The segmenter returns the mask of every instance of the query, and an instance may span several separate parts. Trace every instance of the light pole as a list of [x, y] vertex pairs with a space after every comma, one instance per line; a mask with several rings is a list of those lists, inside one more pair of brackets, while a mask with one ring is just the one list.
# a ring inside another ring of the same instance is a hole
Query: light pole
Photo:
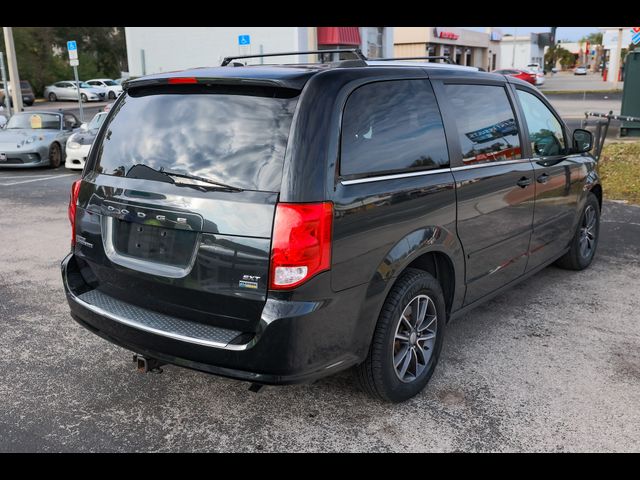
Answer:
[[514, 27], [513, 45], [512, 60], [511, 67], [514, 68], [515, 66], [515, 59], [516, 45], [517, 27]]
[[12, 27], [3, 27], [7, 59], [12, 90], [12, 94], [14, 109], [17, 112], [22, 111], [23, 105], [19, 77], [12, 31]]
[[4, 95], [4, 99], [8, 117], [11, 117], [11, 101], [8, 92], [8, 83], [6, 75], [4, 60], [4, 56], [3, 52], [0, 52], [0, 72], [2, 76], [2, 80], [4, 88], [5, 93]]

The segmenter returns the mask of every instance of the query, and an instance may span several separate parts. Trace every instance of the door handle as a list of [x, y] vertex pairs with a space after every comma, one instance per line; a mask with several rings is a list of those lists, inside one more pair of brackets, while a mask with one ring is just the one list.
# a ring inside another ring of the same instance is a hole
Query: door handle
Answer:
[[542, 184], [547, 183], [550, 177], [549, 176], [547, 173], [543, 173], [537, 177], [537, 182]]
[[525, 188], [532, 183], [532, 182], [531, 178], [522, 176], [524, 177], [520, 178], [517, 182], [517, 185], [523, 188]]

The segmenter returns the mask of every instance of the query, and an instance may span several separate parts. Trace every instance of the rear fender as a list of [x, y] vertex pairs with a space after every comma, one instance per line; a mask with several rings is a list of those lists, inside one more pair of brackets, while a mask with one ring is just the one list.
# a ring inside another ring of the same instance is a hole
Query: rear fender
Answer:
[[366, 356], [381, 309], [391, 289], [402, 272], [415, 260], [426, 253], [437, 252], [444, 254], [452, 264], [454, 271], [454, 288], [451, 312], [461, 308], [465, 292], [464, 273], [464, 254], [456, 233], [440, 226], [427, 226], [413, 231], [397, 242], [388, 252], [378, 266], [368, 286], [359, 320], [362, 343], [358, 352], [361, 359]]

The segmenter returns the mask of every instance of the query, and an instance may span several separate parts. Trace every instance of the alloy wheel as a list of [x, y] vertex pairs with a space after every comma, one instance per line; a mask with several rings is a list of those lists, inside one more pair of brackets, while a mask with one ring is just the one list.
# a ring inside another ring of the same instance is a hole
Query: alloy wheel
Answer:
[[53, 168], [57, 168], [61, 163], [61, 150], [59, 146], [55, 143], [50, 147], [49, 158], [50, 162], [50, 166]]
[[400, 381], [407, 383], [412, 382], [419, 378], [426, 368], [432, 355], [435, 345], [437, 326], [437, 313], [435, 304], [429, 296], [422, 294], [413, 298], [404, 309], [401, 315], [396, 328], [392, 358], [395, 372]]
[[595, 210], [592, 205], [588, 205], [584, 213], [580, 231], [579, 243], [580, 253], [583, 258], [589, 258], [593, 252], [595, 247], [596, 237], [597, 216]]

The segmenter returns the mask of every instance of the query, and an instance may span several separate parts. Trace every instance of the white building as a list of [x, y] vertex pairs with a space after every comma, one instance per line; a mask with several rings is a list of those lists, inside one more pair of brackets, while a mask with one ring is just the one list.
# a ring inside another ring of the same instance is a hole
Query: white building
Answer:
[[[393, 56], [393, 28], [387, 27], [125, 27], [125, 32], [130, 76], [136, 76], [198, 67], [219, 65], [225, 56], [298, 51], [335, 48], [347, 48], [360, 47], [364, 54], [371, 58], [389, 56]], [[305, 62], [317, 61], [304, 55], [292, 57], [276, 57], [272, 59], [252, 59], [246, 63]]]
[[600, 27], [599, 30], [603, 32], [603, 42], [604, 54], [606, 61], [606, 81], [616, 88], [620, 88], [622, 84], [619, 80], [621, 73], [621, 49], [628, 48], [631, 43], [631, 27]]
[[504, 35], [500, 44], [499, 69], [511, 68], [522, 69], [526, 68], [528, 64], [537, 63], [542, 66], [544, 62], [544, 49], [546, 36], [535, 33], [528, 34], [530, 35], [514, 36]]

